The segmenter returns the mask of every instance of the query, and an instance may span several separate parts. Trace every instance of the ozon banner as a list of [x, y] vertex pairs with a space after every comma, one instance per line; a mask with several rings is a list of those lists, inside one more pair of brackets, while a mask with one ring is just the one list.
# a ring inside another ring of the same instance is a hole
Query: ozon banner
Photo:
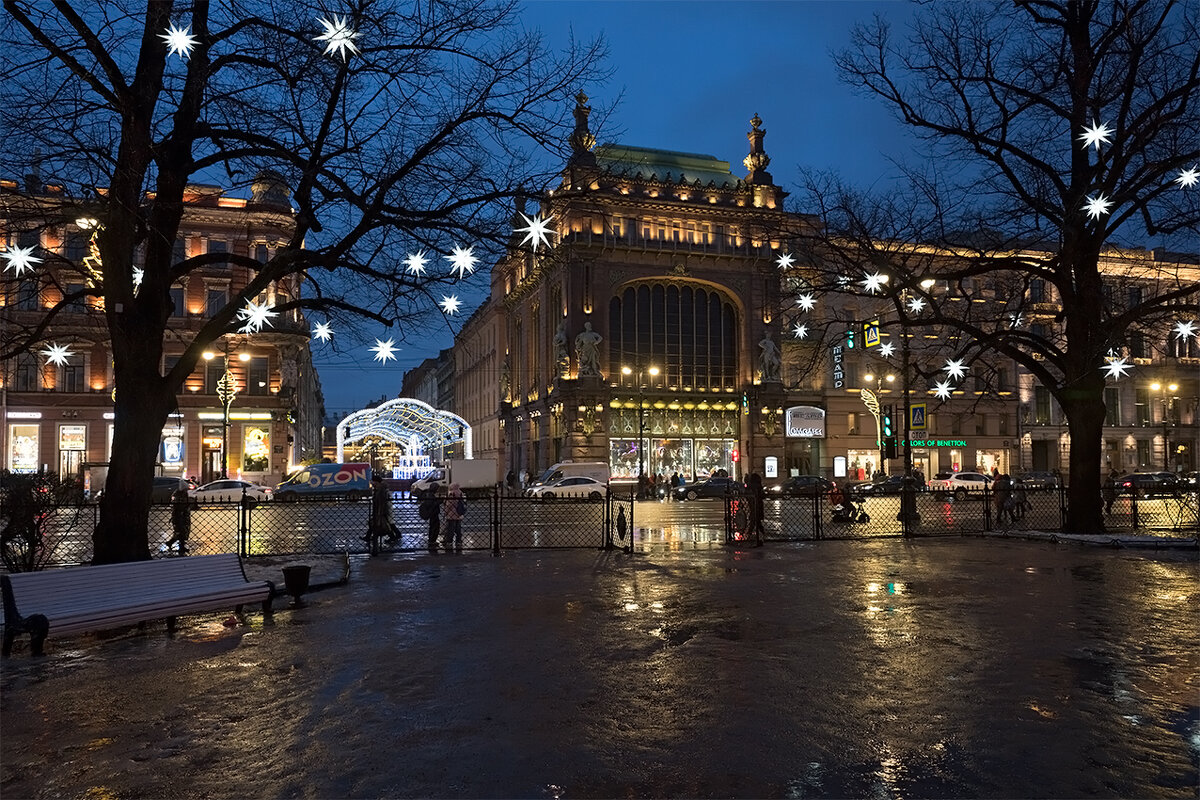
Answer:
[[786, 409], [786, 436], [792, 438], [826, 438], [825, 421], [826, 413], [824, 409], [811, 406], [797, 406]]

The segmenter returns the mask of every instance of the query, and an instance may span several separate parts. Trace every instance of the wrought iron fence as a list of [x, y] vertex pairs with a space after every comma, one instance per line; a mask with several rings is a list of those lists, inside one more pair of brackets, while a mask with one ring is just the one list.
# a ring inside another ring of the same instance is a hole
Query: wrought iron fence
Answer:
[[[610, 493], [601, 500], [540, 500], [494, 493], [469, 498], [462, 525], [462, 550], [493, 550], [536, 548], [618, 548], [630, 551], [677, 539], [738, 544], [755, 538], [756, 519], [746, 495], [731, 496], [707, 508], [706, 515], [677, 525], [673, 517], [687, 508], [662, 501], [635, 501], [630, 493]], [[827, 496], [771, 497], [763, 503], [762, 532], [764, 540], [779, 541], [949, 535], [1004, 530], [1061, 531], [1068, 497], [1062, 488], [1017, 490], [1006, 507], [989, 490], [957, 496], [925, 492], [854, 497], [859, 515], [839, 518]], [[418, 498], [393, 494], [391, 514], [398, 536], [372, 540], [370, 500], [324, 499], [294, 503], [239, 501], [190, 506], [190, 530], [181, 552], [191, 554], [237, 552], [246, 557], [308, 553], [372, 554], [423, 550], [429, 546], [431, 523], [440, 547], [445, 547], [444, 520], [421, 518]], [[41, 539], [34, 554], [14, 551], [30, 544], [19, 538], [5, 540], [6, 563], [33, 564], [33, 568], [85, 564], [92, 559], [92, 534], [100, 516], [96, 504], [62, 504], [38, 522]], [[1105, 533], [1129, 532], [1195, 537], [1200, 531], [1200, 492], [1192, 490], [1156, 497], [1121, 494], [1105, 505]], [[148, 537], [152, 558], [181, 555], [171, 505], [154, 505], [150, 509]], [[659, 519], [650, 530], [640, 517]], [[0, 510], [0, 529], [8, 522]]]

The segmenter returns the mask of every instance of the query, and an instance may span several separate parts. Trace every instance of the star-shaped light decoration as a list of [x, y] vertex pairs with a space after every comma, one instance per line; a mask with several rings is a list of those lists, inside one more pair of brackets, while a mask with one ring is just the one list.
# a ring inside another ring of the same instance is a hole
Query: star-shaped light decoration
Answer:
[[891, 342], [880, 344], [879, 351], [879, 355], [883, 357], [892, 357], [895, 352], [895, 345]]
[[1200, 169], [1195, 167], [1187, 169], [1181, 169], [1179, 176], [1173, 181], [1179, 184], [1180, 188], [1189, 188], [1196, 185], [1200, 180]]
[[69, 345], [64, 345], [50, 344], [47, 349], [40, 352], [46, 357], [48, 363], [62, 366], [67, 364], [68, 359], [75, 354], [70, 350]]
[[443, 296], [440, 306], [446, 314], [454, 314], [458, 312], [461, 302], [456, 295], [451, 296]]
[[940, 381], [936, 383], [935, 394], [940, 400], [946, 400], [950, 398], [953, 390], [952, 384], [948, 381]]
[[272, 307], [265, 303], [260, 305], [250, 300], [245, 308], [238, 311], [237, 318], [244, 321], [245, 325], [238, 330], [244, 333], [256, 333], [265, 325], [271, 326], [270, 318], [278, 316], [278, 312], [271, 311]]
[[190, 34], [190, 26], [180, 28], [171, 23], [165, 34], [160, 34], [159, 38], [163, 39], [168, 46], [168, 56], [177, 55], [185, 59], [189, 57], [194, 47], [198, 44], [198, 40]]
[[785, 271], [791, 267], [795, 262], [794, 257], [789, 253], [781, 253], [778, 257], [776, 262], [779, 269]]
[[888, 282], [889, 276], [879, 273], [873, 273], [860, 282], [864, 287], [864, 291], [873, 294], [878, 293], [884, 284]]
[[909, 312], [915, 314], [920, 313], [924, 308], [926, 304], [925, 299], [914, 296], [909, 298], [907, 303]]
[[1021, 327], [1023, 323], [1023, 315], [1019, 312], [1009, 312], [1008, 317], [1010, 327], [1015, 328]]
[[1174, 330], [1176, 337], [1186, 339], [1197, 335], [1197, 326], [1195, 321], [1181, 321], [1176, 323]]
[[452, 255], [444, 257], [451, 262], [451, 272], [458, 272], [460, 278], [464, 278], [467, 275], [474, 272], [477, 259], [473, 254], [473, 246], [464, 249], [456, 246], [453, 251]]
[[1098, 153], [1101, 143], [1106, 144], [1111, 143], [1111, 136], [1114, 131], [1108, 127], [1106, 123], [1098, 124], [1094, 122], [1091, 127], [1084, 126], [1083, 132], [1078, 138], [1084, 142], [1084, 149], [1094, 145]]
[[139, 288], [144, 278], [144, 270], [140, 268], [134, 267], [132, 269], [132, 284], [135, 289]]
[[16, 247], [8, 250], [2, 254], [8, 262], [4, 270], [13, 269], [18, 278], [26, 271], [32, 271], [34, 264], [42, 263], [42, 259], [32, 256], [34, 247]]
[[421, 250], [416, 253], [407, 255], [404, 261], [408, 273], [414, 275], [423, 275], [428, 261], [424, 250]]
[[332, 336], [332, 332], [330, 324], [326, 323], [317, 323], [312, 332], [312, 337], [320, 341], [329, 341]]
[[802, 324], [798, 324], [793, 328], [793, 332], [796, 338], [801, 339], [806, 338], [808, 331], [807, 326]]
[[518, 233], [522, 232], [527, 233], [520, 244], [530, 243], [532, 251], [536, 252], [539, 244], [550, 247], [549, 236], [554, 232], [549, 224], [554, 215], [549, 215], [543, 220], [539, 215], [535, 215], [532, 219], [521, 212], [521, 217], [527, 222], [527, 227], [514, 229]]
[[1107, 214], [1114, 203], [1101, 193], [1094, 196], [1089, 196], [1083, 208], [1091, 218], [1097, 219], [1102, 215]]
[[1131, 369], [1131, 365], [1127, 363], [1126, 358], [1120, 358], [1116, 359], [1109, 359], [1108, 363], [1101, 369], [1107, 373], [1107, 377], [1118, 379]]
[[964, 359], [948, 360], [944, 368], [948, 373], [948, 377], [952, 379], [960, 379], [965, 376]]
[[371, 351], [375, 353], [374, 360], [385, 363], [389, 360], [396, 360], [394, 339], [390, 338], [385, 342], [377, 338], [375, 345], [371, 347]]
[[815, 307], [816, 301], [814, 297], [810, 292], [805, 294], [801, 294], [797, 299], [797, 305], [804, 311], [812, 311]]
[[344, 60], [348, 60], [348, 54], [359, 52], [353, 40], [359, 36], [350, 25], [348, 20], [338, 15], [334, 15], [332, 21], [322, 18], [317, 21], [326, 29], [323, 34], [315, 37], [315, 41], [326, 41], [327, 44], [323, 54], [340, 53]]

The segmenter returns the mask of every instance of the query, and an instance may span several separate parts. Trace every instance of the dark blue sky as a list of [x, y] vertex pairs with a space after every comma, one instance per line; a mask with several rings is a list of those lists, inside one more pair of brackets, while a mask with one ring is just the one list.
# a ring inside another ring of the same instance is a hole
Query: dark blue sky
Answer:
[[[704, 153], [731, 162], [732, 172], [743, 176], [750, 117], [758, 113], [767, 132], [765, 144], [775, 182], [787, 188], [795, 184], [801, 169], [831, 170], [861, 187], [885, 181], [893, 171], [889, 158], [908, 156], [913, 142], [880, 102], [864, 97], [836, 79], [830, 53], [847, 45], [852, 25], [880, 14], [902, 29], [913, 8], [907, 2], [833, 2], [829, 0], [780, 0], [773, 2], [619, 0], [526, 0], [520, 9], [526, 26], [542, 30], [549, 47], [564, 47], [571, 32], [583, 42], [603, 33], [609, 47], [613, 76], [606, 84], [584, 87], [595, 109], [607, 108], [619, 95], [621, 99], [598, 138], [632, 145]], [[405, 343], [396, 360], [381, 367], [366, 349], [335, 354], [314, 341], [314, 353], [330, 415], [358, 409], [384, 395], [395, 398], [404, 372], [453, 342], [451, 330], [430, 336], [425, 347]], [[465, 320], [474, 309], [466, 306], [455, 320]]]

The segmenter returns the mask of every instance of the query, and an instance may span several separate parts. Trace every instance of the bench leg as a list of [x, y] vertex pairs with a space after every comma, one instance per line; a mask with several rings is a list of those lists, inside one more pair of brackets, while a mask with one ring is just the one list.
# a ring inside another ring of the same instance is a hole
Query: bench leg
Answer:
[[177, 618], [174, 616], [169, 616], [166, 620], [168, 634], [173, 634], [176, 630], [176, 626]]
[[269, 593], [268, 595], [262, 604], [262, 610], [264, 621], [267, 621], [273, 619], [272, 597]]
[[25, 625], [30, 634], [31, 640], [31, 655], [39, 657], [44, 656], [44, 644], [49, 632], [49, 626], [48, 619], [43, 615], [39, 614], [35, 614], [25, 619]]

